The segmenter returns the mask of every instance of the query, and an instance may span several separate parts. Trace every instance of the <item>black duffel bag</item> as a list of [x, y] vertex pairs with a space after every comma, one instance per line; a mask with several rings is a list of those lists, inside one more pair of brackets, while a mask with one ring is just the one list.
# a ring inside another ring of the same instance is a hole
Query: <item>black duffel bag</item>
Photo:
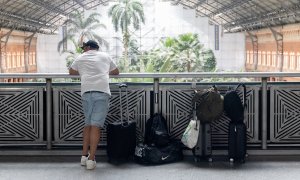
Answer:
[[183, 159], [183, 155], [182, 150], [181, 143], [177, 142], [172, 142], [167, 145], [168, 146], [162, 147], [150, 146], [146, 144], [139, 144], [136, 146], [135, 153], [135, 159], [138, 163], [152, 165], [169, 163], [179, 161]]

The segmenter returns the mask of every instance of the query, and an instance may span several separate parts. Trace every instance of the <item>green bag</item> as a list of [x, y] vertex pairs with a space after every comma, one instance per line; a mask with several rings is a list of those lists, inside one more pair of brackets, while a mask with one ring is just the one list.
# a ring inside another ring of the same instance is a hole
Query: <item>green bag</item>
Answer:
[[224, 108], [224, 99], [222, 95], [220, 94], [215, 86], [211, 87], [211, 88], [198, 91], [195, 91], [195, 94], [192, 100], [192, 104], [194, 105], [196, 101], [196, 112], [198, 120], [200, 120], [202, 124], [203, 123], [211, 123], [214, 121], [219, 119], [223, 112]]

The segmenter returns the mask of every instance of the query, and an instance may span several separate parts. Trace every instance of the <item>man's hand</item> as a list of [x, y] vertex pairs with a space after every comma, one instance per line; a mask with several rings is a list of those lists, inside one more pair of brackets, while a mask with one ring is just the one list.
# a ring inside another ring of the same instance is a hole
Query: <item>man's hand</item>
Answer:
[[69, 75], [79, 75], [79, 72], [71, 68], [69, 70]]

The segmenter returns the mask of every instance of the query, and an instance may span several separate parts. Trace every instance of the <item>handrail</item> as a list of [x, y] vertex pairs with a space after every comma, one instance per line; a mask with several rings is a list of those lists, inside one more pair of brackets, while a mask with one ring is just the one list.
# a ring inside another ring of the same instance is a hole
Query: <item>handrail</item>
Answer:
[[[267, 149], [267, 94], [268, 88], [267, 90], [268, 77], [300, 77], [300, 73], [294, 72], [201, 72], [199, 73], [193, 72], [189, 73], [122, 73], [119, 75], [110, 75], [111, 78], [154, 78], [153, 89], [155, 93], [154, 106], [154, 111], [158, 112], [159, 108], [159, 104], [158, 100], [159, 94], [159, 78], [261, 78], [261, 87], [262, 93], [261, 97], [262, 105], [262, 126], [261, 130], [262, 138], [262, 142], [261, 142], [263, 150]], [[7, 78], [45, 78], [47, 83], [46, 87], [48, 107], [47, 112], [47, 127], [52, 127], [52, 110], [51, 91], [52, 79], [57, 78], [79, 78], [79, 75], [70, 75], [66, 73], [4, 73], [0, 75], [0, 79]], [[52, 139], [52, 134], [50, 129], [48, 129], [47, 134], [47, 148], [50, 149], [52, 148], [52, 144], [51, 137]]]
[[[109, 77], [114, 78], [198, 78], [218, 78], [216, 77], [223, 78], [253, 78], [276, 77], [300, 77], [300, 73], [296, 72], [202, 72], [198, 73], [194, 72], [189, 72], [191, 73], [120, 73], [120, 75], [112, 75]], [[0, 79], [3, 78], [77, 78], [80, 76], [76, 75], [70, 75], [66, 73], [3, 73], [1, 74], [0, 75]]]

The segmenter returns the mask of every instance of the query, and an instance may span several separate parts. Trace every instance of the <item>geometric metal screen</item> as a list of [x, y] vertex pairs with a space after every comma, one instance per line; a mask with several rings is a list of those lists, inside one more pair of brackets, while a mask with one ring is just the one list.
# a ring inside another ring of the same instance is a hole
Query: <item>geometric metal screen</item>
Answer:
[[71, 89], [67, 90], [53, 89], [53, 103], [54, 117], [53, 115], [54, 121], [53, 123], [54, 127], [54, 143], [62, 142], [67, 143], [75, 141], [82, 141], [82, 131], [84, 124], [84, 117], [82, 108], [80, 90]]
[[300, 144], [300, 88], [296, 88], [294, 84], [293, 87], [283, 86], [271, 86], [270, 89], [270, 139], [272, 143], [289, 143]]
[[[162, 113], [165, 117], [168, 125], [168, 130], [172, 138], [180, 139], [192, 116], [191, 115], [192, 110], [191, 101], [194, 94], [193, 89], [186, 89], [187, 85], [183, 87], [176, 85], [173, 87], [165, 87], [162, 85], [160, 85], [160, 89], [162, 89]], [[258, 133], [259, 129], [259, 121], [258, 123], [259, 112], [258, 93], [259, 87], [253, 86], [247, 86], [247, 120], [246, 122], [248, 143], [259, 143], [259, 137]], [[220, 119], [213, 122], [212, 125], [212, 140], [213, 146], [226, 146], [228, 142], [228, 127], [230, 119], [226, 116], [224, 112]], [[225, 87], [220, 85], [221, 86], [217, 86], [219, 92], [224, 95], [228, 89], [228, 86]], [[212, 87], [210, 86], [201, 86], [201, 88], [197, 88], [197, 90]], [[240, 89], [239, 94], [242, 100], [242, 92]]]
[[[54, 108], [54, 143], [62, 144], [69, 143], [81, 143], [82, 139], [82, 130], [84, 126], [84, 115], [82, 109], [80, 90], [70, 89], [61, 89], [57, 88], [53, 90]], [[129, 119], [136, 122], [136, 127], [138, 142], [143, 140], [145, 125], [146, 120], [150, 117], [150, 107], [145, 104], [149, 103], [150, 97], [149, 91], [144, 90], [139, 87], [141, 89], [134, 89], [128, 88], [128, 111]], [[109, 111], [106, 119], [104, 128], [101, 130], [101, 134], [100, 145], [106, 145], [107, 136], [106, 129], [107, 124], [113, 122], [121, 120], [120, 115], [120, 98], [118, 89], [111, 89], [111, 94]], [[125, 122], [127, 113], [126, 98], [125, 93], [122, 93], [122, 97], [123, 119]]]
[[[191, 104], [192, 96], [193, 91], [191, 90], [172, 89], [168, 90], [162, 90], [162, 113], [163, 115], [166, 119], [168, 127], [168, 131], [172, 138], [180, 139], [188, 124], [191, 117], [192, 108]], [[159, 87], [163, 88], [162, 85]]]
[[122, 91], [122, 104], [120, 107], [120, 94], [118, 89], [113, 89], [112, 92], [112, 96], [110, 102], [111, 102], [110, 107], [105, 125], [107, 125], [107, 123], [113, 123], [111, 122], [121, 121], [121, 119], [120, 110], [122, 106], [122, 115], [123, 121], [127, 120], [127, 114], [128, 114], [129, 121], [130, 120], [136, 122], [136, 129], [137, 141], [140, 142], [144, 140], [145, 125], [148, 118], [149, 120], [150, 116], [150, 90], [142, 89], [140, 86], [139, 89], [133, 89], [129, 87], [128, 90], [128, 113], [127, 113], [127, 109], [126, 94], [124, 88]]
[[27, 143], [43, 143], [43, 128], [44, 124], [43, 117], [43, 88], [36, 89], [38, 88], [32, 89], [16, 88], [12, 89], [10, 88], [4, 89], [4, 88], [0, 90], [0, 143], [10, 144]]

